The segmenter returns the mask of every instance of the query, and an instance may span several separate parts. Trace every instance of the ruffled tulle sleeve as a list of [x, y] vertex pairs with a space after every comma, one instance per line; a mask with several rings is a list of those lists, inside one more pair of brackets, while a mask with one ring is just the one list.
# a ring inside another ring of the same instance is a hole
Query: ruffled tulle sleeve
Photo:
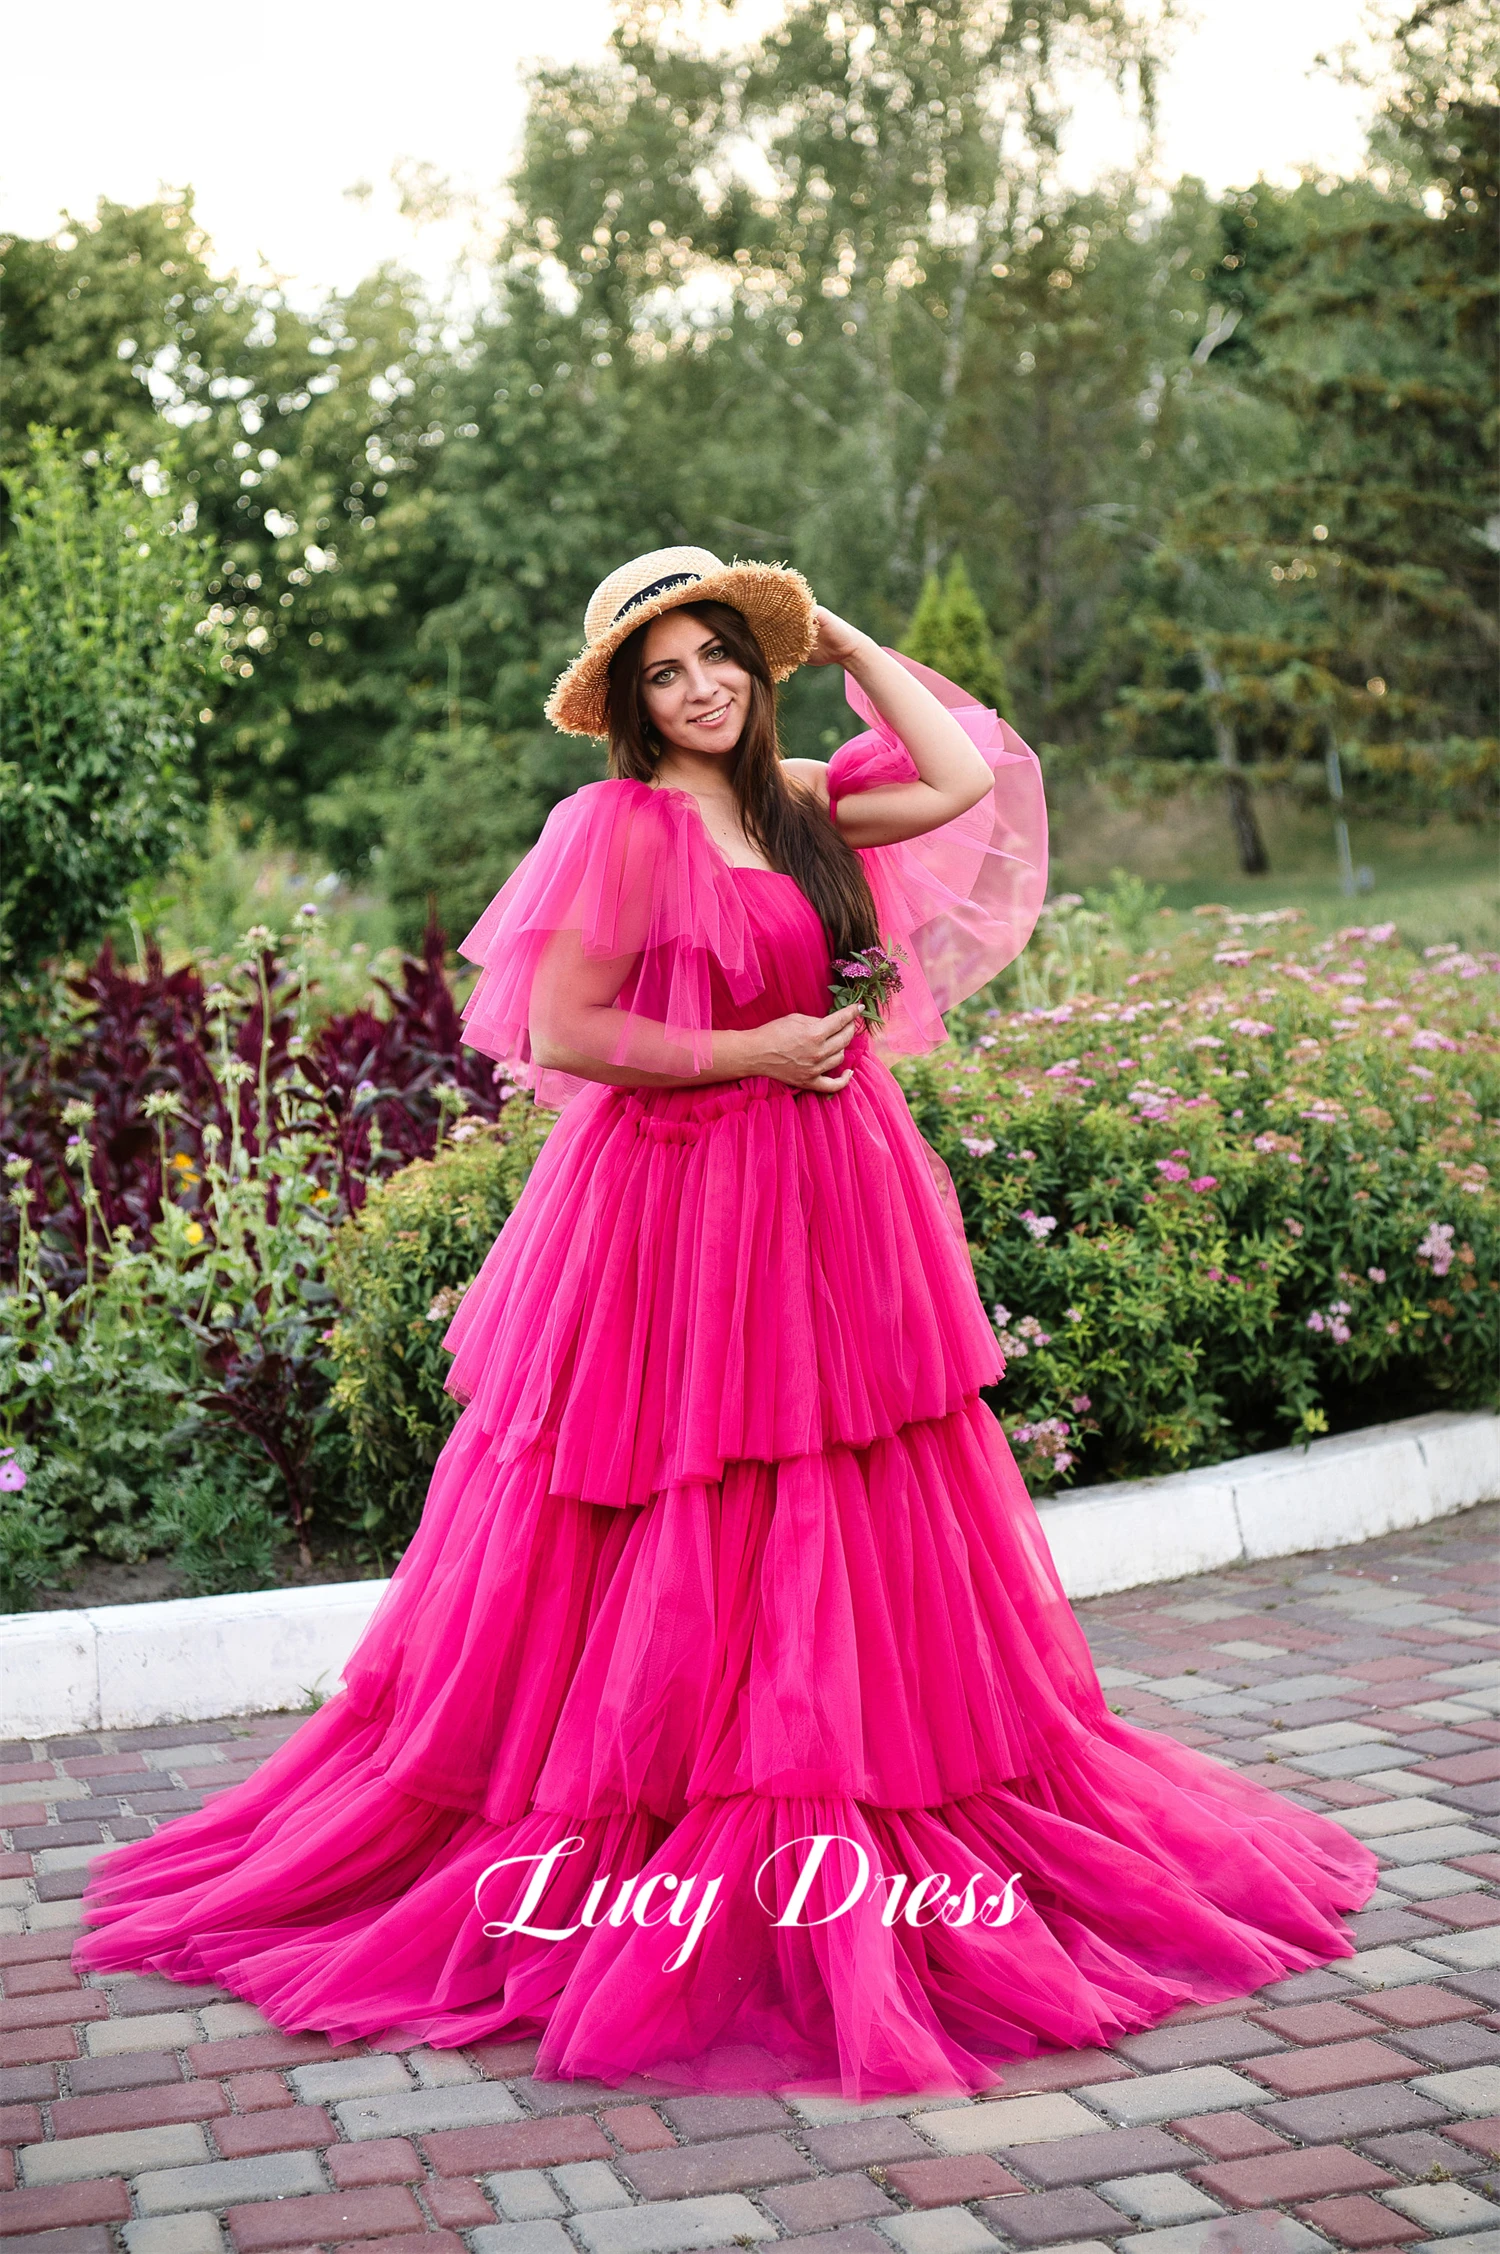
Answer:
[[530, 1031], [532, 990], [543, 955], [558, 935], [569, 935], [586, 956], [619, 967], [619, 986], [603, 1027], [600, 1062], [686, 1077], [710, 1065], [714, 974], [737, 1004], [762, 991], [761, 966], [738, 893], [689, 795], [624, 779], [586, 785], [551, 811], [540, 838], [461, 944], [462, 955], [483, 969], [464, 1011], [464, 1040], [498, 1061], [546, 1107], [561, 1106], [586, 1085], [582, 1079], [534, 1063]]
[[[903, 984], [883, 1028], [882, 1044], [895, 1052], [918, 1053], [945, 1038], [941, 1013], [980, 989], [1025, 948], [1043, 904], [1047, 880], [1047, 815], [1041, 771], [1036, 757], [1008, 723], [940, 674], [892, 650], [898, 662], [945, 704], [984, 757], [995, 777], [992, 791], [965, 814], [923, 835], [900, 843], [858, 849], [875, 898], [881, 938], [904, 949]], [[846, 700], [871, 727], [839, 748], [827, 766], [831, 805], [849, 793], [920, 779], [907, 748], [852, 678], [846, 675]]]

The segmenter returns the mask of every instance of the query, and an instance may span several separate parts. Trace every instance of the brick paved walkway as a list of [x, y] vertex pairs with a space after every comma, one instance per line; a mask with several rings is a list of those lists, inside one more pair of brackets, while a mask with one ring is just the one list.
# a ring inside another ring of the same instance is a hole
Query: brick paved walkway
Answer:
[[10, 1850], [0, 1862], [0, 1956], [6, 1994], [0, 2130], [18, 2149], [0, 2223], [24, 2254], [138, 2254], [259, 2254], [324, 2247], [354, 2254], [649, 2254], [774, 2242], [829, 2254], [974, 2254], [1045, 2247], [1073, 2254], [1295, 2254], [1324, 2247], [1500, 2254], [1500, 1633], [1495, 1627], [1497, 1513], [1492, 1506], [1419, 1533], [1088, 1604], [1082, 1612], [1112, 1700], [1122, 1712], [1236, 1763], [1373, 1842], [1385, 1867], [1374, 1906], [1353, 1921], [1359, 1955], [1224, 2007], [1190, 2011], [1107, 2052], [1055, 2055], [1013, 2067], [998, 2098], [869, 2106], [534, 2083], [528, 2043], [394, 2054], [281, 2034], [219, 1991], [122, 1976], [80, 1986], [67, 1960], [88, 1859], [243, 1776], [296, 1724], [286, 1716], [0, 1748], [0, 1804]]

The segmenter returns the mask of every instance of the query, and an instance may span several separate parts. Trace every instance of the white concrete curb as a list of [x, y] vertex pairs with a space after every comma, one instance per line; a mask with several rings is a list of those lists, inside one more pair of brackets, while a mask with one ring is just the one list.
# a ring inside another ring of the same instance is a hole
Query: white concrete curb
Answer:
[[[1500, 1417], [1439, 1413], [1158, 1479], [1083, 1490], [1041, 1505], [1039, 1515], [1066, 1591], [1073, 1600], [1175, 1579], [1235, 1563], [1357, 1543], [1500, 1496]], [[371, 1581], [156, 1603], [0, 1616], [0, 1712], [6, 1733], [27, 1737], [138, 1727], [297, 1707], [316, 1689], [331, 1691], [388, 1584]]]
[[1500, 1417], [1440, 1412], [1223, 1463], [1204, 1470], [1074, 1492], [1040, 1505], [1039, 1515], [1066, 1591], [1073, 1600], [1181, 1578], [1227, 1565], [1358, 1543], [1500, 1497]]

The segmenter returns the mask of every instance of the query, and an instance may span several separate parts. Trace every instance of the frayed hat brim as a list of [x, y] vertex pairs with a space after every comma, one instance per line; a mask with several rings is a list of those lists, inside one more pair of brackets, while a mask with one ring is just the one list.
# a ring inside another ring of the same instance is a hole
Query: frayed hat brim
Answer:
[[557, 681], [545, 705], [546, 716], [561, 732], [596, 738], [608, 736], [608, 670], [615, 653], [638, 628], [674, 609], [703, 601], [717, 601], [742, 612], [764, 651], [773, 679], [783, 681], [807, 659], [816, 639], [815, 599], [808, 581], [792, 567], [758, 562], [735, 562], [635, 603], [568, 666]]

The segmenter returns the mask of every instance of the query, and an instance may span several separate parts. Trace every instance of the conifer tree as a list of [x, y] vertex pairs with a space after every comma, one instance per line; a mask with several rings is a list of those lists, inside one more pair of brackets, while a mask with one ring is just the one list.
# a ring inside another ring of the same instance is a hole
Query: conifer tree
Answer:
[[1007, 698], [1003, 665], [994, 647], [987, 620], [971, 584], [962, 557], [955, 555], [944, 577], [932, 570], [927, 576], [903, 645], [906, 654], [940, 672], [975, 696], [983, 704], [1003, 712]]

